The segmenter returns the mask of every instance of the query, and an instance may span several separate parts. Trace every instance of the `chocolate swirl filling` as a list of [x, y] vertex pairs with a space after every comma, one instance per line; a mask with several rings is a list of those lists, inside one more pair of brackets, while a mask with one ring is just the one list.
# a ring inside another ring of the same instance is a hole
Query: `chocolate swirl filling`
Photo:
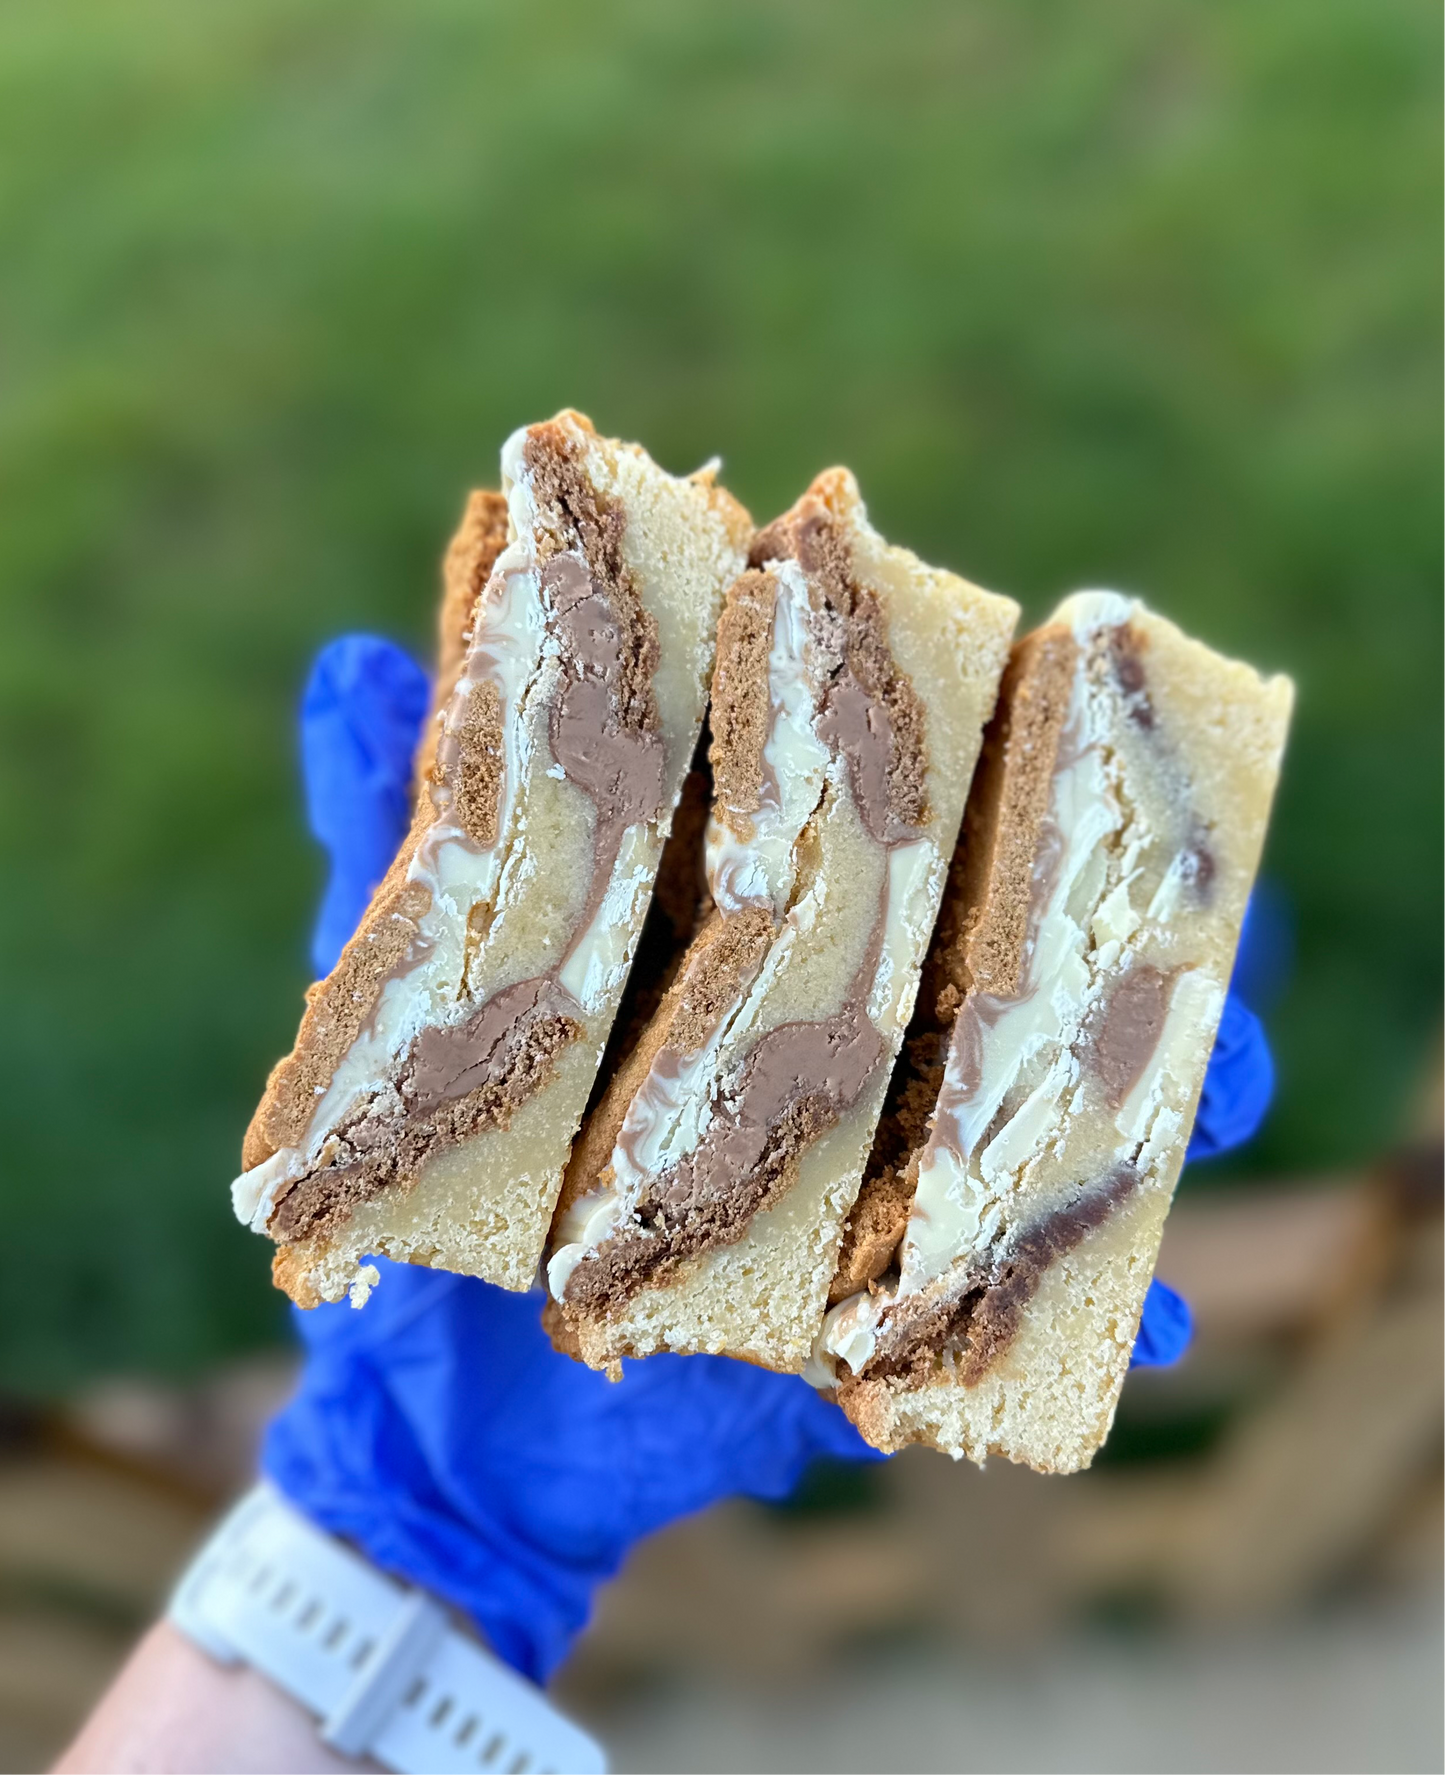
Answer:
[[976, 1384], [1019, 1334], [1025, 1312], [1049, 1267], [1103, 1223], [1139, 1185], [1139, 1175], [1132, 1165], [1119, 1165], [1073, 1200], [1026, 1226], [987, 1266], [968, 1274], [947, 1296], [920, 1295], [898, 1302], [888, 1318], [876, 1352], [858, 1376], [840, 1380], [840, 1398], [859, 1383], [896, 1378], [913, 1387], [948, 1374], [967, 1385]]

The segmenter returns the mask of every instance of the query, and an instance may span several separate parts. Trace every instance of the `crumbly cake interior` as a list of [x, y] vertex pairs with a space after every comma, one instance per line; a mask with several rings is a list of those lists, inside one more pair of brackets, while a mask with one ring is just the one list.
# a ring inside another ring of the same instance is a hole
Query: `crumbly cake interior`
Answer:
[[440, 685], [453, 684], [438, 721], [412, 831], [336, 971], [312, 989], [295, 1051], [275, 1069], [246, 1140], [245, 1172], [234, 1187], [238, 1214], [278, 1240], [277, 1281], [303, 1304], [370, 1286], [360, 1261], [372, 1251], [476, 1274], [515, 1288], [532, 1282], [568, 1152], [611, 1024], [700, 727], [719, 597], [741, 567], [751, 530], [745, 513], [705, 473], [685, 480], [663, 474], [639, 449], [599, 439], [584, 418], [570, 413], [513, 435], [502, 455], [509, 538], [476, 591], [499, 528], [494, 496], [474, 496], [448, 559]]
[[812, 1371], [879, 1448], [920, 1440], [979, 1461], [993, 1451], [1052, 1472], [1086, 1465], [1110, 1425], [1219, 1016], [1283, 746], [1292, 690], [1212, 653], [1139, 604], [1110, 594], [1079, 594], [1015, 649], [972, 797], [918, 1006], [841, 1257]]
[[931, 929], [966, 786], [1017, 611], [883, 543], [869, 527], [851, 477], [834, 470], [754, 542], [749, 569], [730, 590], [720, 622], [712, 707], [714, 804], [706, 855], [713, 911], [689, 949], [660, 1007], [596, 1106], [573, 1152], [548, 1266], [557, 1341], [599, 1367], [655, 1349], [726, 1349], [778, 1367], [801, 1367], [822, 1312], [843, 1218], [851, 1202]]

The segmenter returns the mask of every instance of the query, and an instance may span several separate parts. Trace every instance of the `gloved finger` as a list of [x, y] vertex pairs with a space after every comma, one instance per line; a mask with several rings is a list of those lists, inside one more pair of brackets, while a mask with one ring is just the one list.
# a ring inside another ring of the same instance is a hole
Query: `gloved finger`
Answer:
[[309, 824], [330, 855], [331, 871], [313, 936], [312, 958], [319, 976], [330, 970], [363, 913], [372, 892], [389, 867], [407, 827], [413, 759], [429, 696], [427, 676], [403, 649], [378, 637], [354, 634], [331, 642], [316, 656], [300, 709], [300, 740]]
[[374, 1559], [471, 1611], [499, 1653], [540, 1680], [554, 1665], [585, 1618], [594, 1585], [614, 1572], [637, 1539], [666, 1523], [736, 1493], [774, 1499], [789, 1495], [816, 1457], [876, 1459], [838, 1409], [800, 1380], [718, 1357], [661, 1355], [627, 1365], [619, 1384], [554, 1352], [539, 1322], [540, 1296], [508, 1293], [476, 1280], [381, 1262], [383, 1282], [362, 1314], [341, 1305], [319, 1307], [300, 1321], [309, 1352], [296, 1398], [272, 1421], [263, 1455], [266, 1472], [318, 1520], [366, 1548]]
[[1130, 1368], [1169, 1367], [1179, 1361], [1192, 1341], [1193, 1329], [1192, 1313], [1186, 1300], [1155, 1276], [1149, 1286], [1130, 1363]]
[[1295, 945], [1294, 919], [1289, 898], [1285, 891], [1269, 877], [1260, 877], [1255, 883], [1246, 908], [1230, 986], [1232, 991], [1260, 1015], [1267, 1015], [1287, 983], [1293, 969]]
[[[406, 1350], [453, 1348], [436, 1330], [445, 1321], [468, 1354], [459, 1367], [445, 1366], [440, 1383], [479, 1395], [483, 1385], [498, 1418], [538, 1419], [554, 1413], [575, 1429], [585, 1423], [647, 1422], [645, 1436], [657, 1446], [661, 1472], [674, 1473], [680, 1465], [706, 1488], [709, 1462], [737, 1464], [743, 1476], [733, 1487], [766, 1497], [786, 1495], [793, 1464], [819, 1456], [867, 1460], [879, 1458], [838, 1409], [801, 1380], [715, 1357], [660, 1356], [625, 1364], [623, 1381], [615, 1383], [554, 1350], [541, 1322], [541, 1296], [510, 1293], [474, 1279], [375, 1257], [382, 1279], [362, 1313], [341, 1302], [292, 1313], [313, 1371], [330, 1363], [394, 1369]], [[756, 1444], [769, 1436], [790, 1450], [788, 1473], [775, 1475], [756, 1466]], [[409, 1386], [420, 1391], [433, 1384], [413, 1372]], [[485, 1368], [485, 1384], [474, 1378]]]
[[1230, 989], [1203, 1088], [1195, 1128], [1186, 1160], [1204, 1158], [1236, 1148], [1257, 1133], [1272, 1098], [1275, 1074], [1270, 1049], [1257, 1013], [1277, 996], [1290, 972], [1293, 946], [1292, 922], [1287, 897], [1266, 878], [1257, 881], [1245, 911]]
[[[1186, 1155], [1186, 1162], [1228, 1151], [1250, 1139], [1262, 1122], [1273, 1094], [1274, 1073], [1272, 1059], [1260, 1021], [1232, 991], [1226, 998], [1215, 1045], [1208, 1064], [1194, 1129]], [[1192, 1339], [1192, 1314], [1184, 1299], [1155, 1277], [1148, 1290], [1130, 1368], [1171, 1366], [1181, 1358]]]
[[[1262, 1123], [1273, 1094], [1275, 1074], [1271, 1052], [1261, 1022], [1245, 1001], [1245, 997], [1268, 997], [1277, 992], [1290, 968], [1291, 932], [1287, 901], [1266, 881], [1258, 882], [1244, 918], [1235, 970], [1206, 1073], [1186, 1162], [1230, 1151], [1252, 1138]], [[1155, 1278], [1147, 1296], [1130, 1367], [1170, 1366], [1181, 1357], [1192, 1338], [1192, 1317], [1186, 1301]]]
[[1186, 1162], [1216, 1155], [1240, 1146], [1256, 1133], [1269, 1107], [1274, 1087], [1274, 1066], [1268, 1043], [1258, 1018], [1233, 991], [1226, 998], [1215, 1043], [1206, 1072], [1194, 1129], [1186, 1154]]

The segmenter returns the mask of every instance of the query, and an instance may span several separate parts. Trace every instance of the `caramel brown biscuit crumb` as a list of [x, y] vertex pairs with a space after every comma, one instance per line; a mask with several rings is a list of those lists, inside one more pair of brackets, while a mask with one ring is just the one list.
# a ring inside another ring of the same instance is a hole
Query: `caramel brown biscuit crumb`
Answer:
[[768, 912], [762, 908], [750, 908], [725, 918], [715, 914], [685, 964], [678, 982], [666, 1043], [683, 1054], [694, 1052], [705, 1044], [724, 1012], [741, 997], [774, 932]]
[[563, 1312], [557, 1302], [549, 1297], [544, 1305], [541, 1317], [542, 1327], [558, 1354], [566, 1355], [579, 1362], [584, 1360], [580, 1342], [576, 1329]]
[[[951, 1018], [930, 1026], [920, 996], [920, 1005], [889, 1086], [857, 1200], [845, 1232], [835, 1277], [828, 1293], [831, 1306], [882, 1275], [890, 1268], [905, 1231], [915, 1186], [909, 1166], [915, 1152], [923, 1146], [944, 1075]], [[892, 1243], [885, 1251], [885, 1231], [891, 1232]]]
[[460, 525], [448, 548], [443, 565], [443, 598], [438, 621], [437, 671], [430, 715], [424, 728], [416, 762], [416, 780], [419, 786], [429, 783], [442, 716], [451, 700], [466, 652], [477, 608], [498, 556], [507, 543], [509, 527], [507, 501], [499, 491], [481, 489], [469, 494]]
[[1014, 648], [1000, 694], [999, 711], [988, 730], [941, 914], [935, 950], [925, 971], [924, 986], [938, 1006], [954, 1012], [970, 990], [1007, 997], [1019, 990], [1027, 966], [1031, 922], [1043, 886], [1035, 877], [1041, 833], [1048, 816], [1054, 772], [1068, 711], [1078, 647], [1068, 629], [1054, 624], [1029, 635]]
[[289, 1296], [294, 1304], [309, 1311], [323, 1304], [322, 1297], [315, 1289], [309, 1275], [309, 1260], [294, 1248], [280, 1247], [274, 1252], [271, 1268], [273, 1285]]
[[719, 623], [717, 661], [713, 680], [711, 719], [713, 738], [710, 756], [719, 817], [743, 840], [752, 834], [745, 816], [759, 810], [765, 765], [764, 752], [770, 729], [769, 659], [777, 586], [772, 574], [752, 569], [740, 577], [728, 594]]
[[906, 1175], [891, 1169], [870, 1178], [856, 1201], [845, 1230], [836, 1273], [828, 1295], [829, 1306], [846, 1299], [883, 1275], [892, 1265], [907, 1225], [914, 1187]]
[[459, 712], [455, 708], [437, 743], [430, 781], [445, 793], [447, 813], [476, 844], [484, 848], [496, 843], [505, 764], [502, 699], [498, 688], [488, 681], [473, 682]]

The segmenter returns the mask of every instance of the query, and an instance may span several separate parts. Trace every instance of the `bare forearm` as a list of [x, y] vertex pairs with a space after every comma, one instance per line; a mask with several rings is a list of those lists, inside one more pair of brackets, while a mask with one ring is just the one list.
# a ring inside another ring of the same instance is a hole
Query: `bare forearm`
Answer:
[[312, 1716], [248, 1666], [221, 1667], [163, 1620], [149, 1631], [55, 1767], [58, 1772], [111, 1772], [115, 1775], [218, 1775], [222, 1772], [296, 1771], [298, 1775], [372, 1767], [343, 1759], [322, 1742]]

